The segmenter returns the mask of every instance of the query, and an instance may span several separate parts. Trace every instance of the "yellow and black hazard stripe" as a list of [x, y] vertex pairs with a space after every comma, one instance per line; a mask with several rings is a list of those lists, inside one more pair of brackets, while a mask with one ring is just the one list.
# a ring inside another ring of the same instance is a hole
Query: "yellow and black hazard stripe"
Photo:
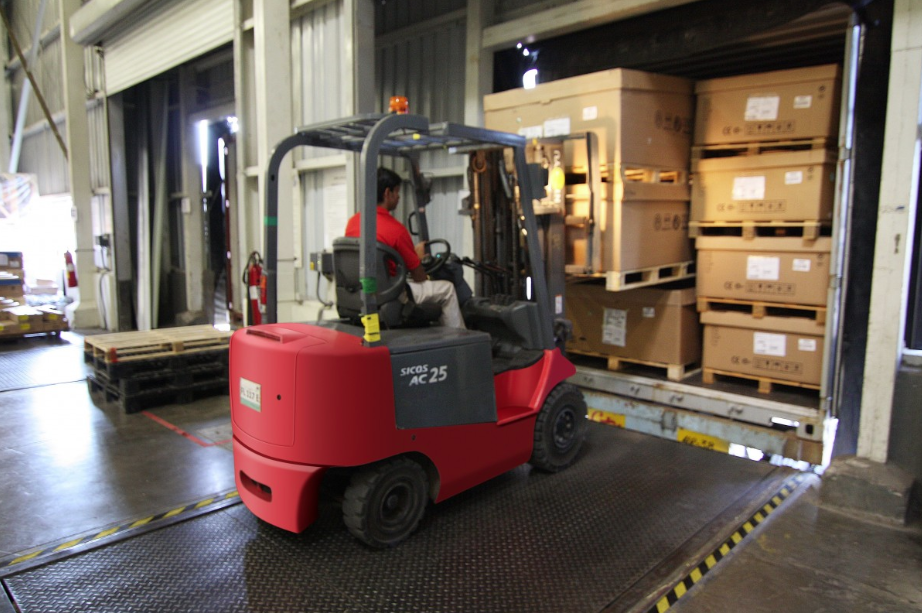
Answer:
[[235, 489], [230, 491], [214, 495], [196, 502], [172, 509], [168, 511], [127, 522], [121, 523], [49, 544], [42, 547], [21, 552], [0, 560], [0, 577], [20, 570], [26, 566], [30, 567], [43, 563], [46, 559], [54, 557], [56, 559], [62, 554], [66, 554], [79, 547], [83, 550], [90, 546], [96, 545], [113, 536], [125, 537], [144, 528], [148, 529], [170, 520], [184, 519], [192, 516], [194, 511], [200, 513], [221, 508], [239, 500], [239, 493]]
[[723, 543], [700, 562], [697, 566], [665, 594], [649, 609], [647, 613], [663, 613], [671, 607], [725, 557], [737, 545], [780, 506], [796, 489], [807, 477], [799, 473], [786, 480], [782, 486], [764, 505], [733, 532]]

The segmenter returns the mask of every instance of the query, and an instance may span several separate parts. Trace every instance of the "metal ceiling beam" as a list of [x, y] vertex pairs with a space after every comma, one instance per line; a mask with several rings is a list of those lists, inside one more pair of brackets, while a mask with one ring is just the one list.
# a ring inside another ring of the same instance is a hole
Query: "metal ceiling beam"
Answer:
[[495, 50], [510, 47], [519, 42], [529, 43], [648, 13], [691, 3], [697, 0], [580, 0], [525, 17], [493, 25], [485, 28], [483, 32], [482, 45], [483, 50]]

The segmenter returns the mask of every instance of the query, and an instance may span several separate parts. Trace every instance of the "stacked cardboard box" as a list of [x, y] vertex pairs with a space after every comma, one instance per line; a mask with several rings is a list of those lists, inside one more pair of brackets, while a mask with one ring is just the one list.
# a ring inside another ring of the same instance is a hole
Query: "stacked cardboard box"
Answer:
[[699, 82], [692, 168], [693, 181], [690, 229], [698, 251], [698, 307], [704, 327], [703, 365], [705, 382], [711, 382], [718, 373], [759, 380], [759, 391], [769, 391], [773, 382], [820, 389], [825, 311], [830, 271], [831, 240], [823, 235], [833, 215], [836, 163], [835, 147], [839, 109], [839, 67], [821, 66]]
[[0, 252], [0, 300], [9, 301], [10, 305], [14, 303], [24, 304], [23, 278], [24, 278], [23, 261], [22, 252]]
[[612, 371], [620, 369], [621, 361], [644, 364], [667, 368], [667, 376], [673, 380], [681, 380], [685, 374], [685, 366], [699, 361], [701, 354], [700, 328], [695, 307], [695, 288], [643, 288], [619, 292], [608, 291], [603, 285], [591, 282], [570, 283], [567, 288], [566, 317], [573, 323], [573, 337], [568, 343], [567, 350], [580, 354], [607, 358]]
[[[687, 232], [689, 194], [687, 181], [691, 139], [692, 83], [686, 79], [623, 69], [614, 69], [541, 84], [531, 90], [519, 89], [489, 95], [484, 98], [486, 128], [518, 133], [532, 139], [560, 139], [559, 148], [545, 150], [547, 166], [559, 167], [558, 177], [597, 176], [606, 181], [595, 195], [595, 210], [589, 210], [589, 183], [557, 187], [556, 195], [565, 218], [566, 270], [572, 274], [622, 274], [692, 260]], [[591, 131], [597, 143], [596, 163], [589, 169], [589, 144], [581, 135]]]

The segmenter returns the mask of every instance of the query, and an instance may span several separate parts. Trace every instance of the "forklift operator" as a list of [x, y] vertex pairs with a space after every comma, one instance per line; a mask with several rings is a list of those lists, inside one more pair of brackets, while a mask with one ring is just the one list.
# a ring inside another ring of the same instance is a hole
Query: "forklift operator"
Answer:
[[[386, 168], [379, 168], [377, 172], [377, 240], [395, 249], [404, 260], [411, 278], [407, 280], [407, 288], [417, 304], [438, 304], [441, 308], [440, 325], [449, 327], [466, 328], [460, 310], [456, 292], [452, 282], [439, 280], [427, 280], [427, 274], [420, 259], [424, 252], [425, 243], [421, 242], [414, 247], [409, 231], [391, 215], [398, 205], [402, 180], [397, 174]], [[345, 232], [346, 237], [360, 237], [360, 213], [356, 213], [348, 221]], [[388, 262], [389, 274], [393, 274], [397, 268], [395, 264]]]

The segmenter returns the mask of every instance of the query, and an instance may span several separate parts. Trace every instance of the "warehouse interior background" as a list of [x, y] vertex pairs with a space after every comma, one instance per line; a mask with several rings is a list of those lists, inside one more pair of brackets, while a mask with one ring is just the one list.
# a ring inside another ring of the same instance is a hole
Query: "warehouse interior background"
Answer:
[[[33, 302], [64, 308], [75, 331], [116, 332], [209, 323], [230, 331], [247, 323], [245, 273], [251, 252], [264, 252], [265, 168], [275, 144], [299, 127], [358, 114], [387, 112], [390, 96], [407, 96], [412, 114], [484, 127], [484, 96], [521, 88], [530, 78], [541, 84], [618, 67], [698, 80], [831, 64], [841, 66], [844, 102], [837, 151], [841, 190], [830, 232], [840, 269], [831, 281], [829, 310], [835, 343], [819, 396], [808, 411], [835, 433], [821, 442], [828, 458], [869, 460], [868, 481], [879, 468], [913, 480], [917, 499], [922, 475], [922, 401], [917, 394], [922, 380], [922, 234], [920, 144], [922, 101], [922, 4], [915, 0], [641, 0], [635, 3], [600, 0], [125, 0], [0, 0], [4, 85], [0, 99], [0, 159], [3, 203], [0, 212], [0, 252], [21, 252]], [[332, 284], [310, 268], [310, 254], [330, 248], [353, 212], [358, 156], [314, 149], [296, 151], [280, 170], [278, 286], [279, 322], [334, 318]], [[431, 235], [449, 240], [459, 253], [471, 252], [474, 240], [468, 218], [459, 214], [470, 191], [466, 167], [457, 157], [425, 153], [423, 162], [432, 181], [429, 223]], [[69, 288], [64, 253], [73, 255], [78, 286]], [[406, 197], [396, 215], [405, 218], [410, 206]]]

